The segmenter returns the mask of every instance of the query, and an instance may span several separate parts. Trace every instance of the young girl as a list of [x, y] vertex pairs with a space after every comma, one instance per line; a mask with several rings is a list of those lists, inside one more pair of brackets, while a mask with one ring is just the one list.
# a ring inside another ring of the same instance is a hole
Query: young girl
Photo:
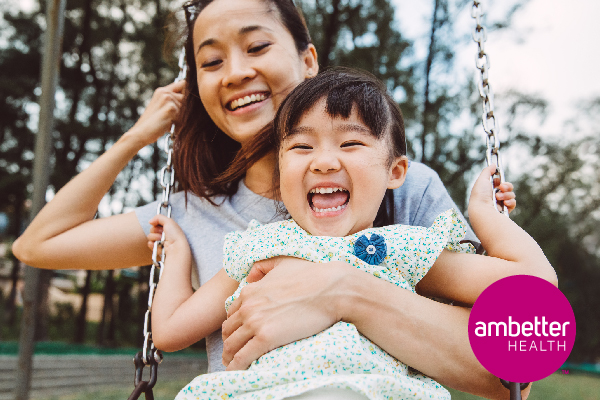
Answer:
[[[491, 256], [475, 256], [473, 246], [461, 242], [466, 229], [454, 209], [440, 215], [430, 228], [393, 225], [373, 228], [376, 219], [386, 224], [381, 205], [386, 190], [402, 186], [408, 167], [403, 122], [399, 109], [380, 82], [365, 73], [339, 69], [326, 72], [299, 85], [280, 106], [269, 138], [279, 150], [277, 160], [280, 197], [292, 219], [262, 226], [252, 222], [247, 231], [228, 234], [224, 248], [224, 269], [193, 294], [189, 280], [192, 256], [185, 235], [174, 221], [162, 216], [153, 218], [149, 246], [165, 234], [166, 265], [154, 299], [152, 327], [155, 346], [163, 350], [173, 351], [187, 346], [208, 334], [203, 327], [226, 319], [223, 301], [232, 302], [246, 285], [246, 277], [254, 262], [280, 256], [290, 256], [316, 262], [341, 261], [405, 289], [472, 304], [488, 285], [505, 276], [524, 273], [539, 276], [556, 283], [554, 271], [533, 239], [507, 218], [497, 212], [489, 200], [491, 168], [484, 169], [471, 193], [469, 214], [473, 227]], [[352, 324], [339, 320], [335, 325], [314, 336], [278, 348], [257, 359], [248, 370], [216, 373], [199, 376], [180, 392], [178, 399], [206, 398], [283, 399], [307, 393], [326, 394], [327, 398], [449, 398], [449, 393], [433, 380], [413, 371], [360, 334]], [[250, 159], [257, 146], [242, 154]]]

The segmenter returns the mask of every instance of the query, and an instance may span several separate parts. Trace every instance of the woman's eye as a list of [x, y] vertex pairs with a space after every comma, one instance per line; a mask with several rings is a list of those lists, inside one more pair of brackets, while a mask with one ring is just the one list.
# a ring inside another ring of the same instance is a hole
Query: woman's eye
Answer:
[[271, 43], [267, 43], [261, 43], [257, 45], [253, 46], [248, 49], [248, 53], [257, 53], [271, 45]]
[[292, 146], [291, 145], [290, 150], [296, 149], [301, 150], [308, 150], [312, 148], [312, 147], [306, 144], [296, 144]]
[[219, 65], [222, 61], [219, 59], [216, 60], [208, 61], [201, 64], [201, 67], [204, 68], [208, 68], [213, 67]]

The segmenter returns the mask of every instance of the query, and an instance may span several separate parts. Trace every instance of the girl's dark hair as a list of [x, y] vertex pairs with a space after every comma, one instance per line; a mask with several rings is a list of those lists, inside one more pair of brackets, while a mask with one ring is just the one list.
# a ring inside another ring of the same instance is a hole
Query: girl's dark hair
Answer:
[[[178, 130], [174, 144], [174, 156], [173, 161], [177, 179], [182, 190], [191, 192], [215, 204], [211, 198], [216, 195], [232, 196], [236, 193], [239, 181], [243, 176], [225, 173], [240, 149], [240, 144], [229, 137], [216, 126], [208, 114], [200, 99], [197, 78], [197, 68], [194, 56], [193, 29], [200, 12], [214, 0], [197, 0], [184, 4], [187, 26], [184, 33], [187, 68], [185, 95]], [[297, 51], [301, 53], [307, 49], [311, 41], [306, 24], [300, 10], [296, 8], [292, 0], [263, 0], [269, 7], [269, 12], [276, 12], [279, 19], [293, 37]]]
[[[278, 151], [283, 141], [296, 126], [304, 114], [310, 110], [320, 99], [326, 98], [326, 112], [332, 117], [348, 118], [354, 107], [365, 125], [370, 129], [374, 136], [389, 142], [389, 162], [400, 156], [406, 155], [406, 146], [404, 122], [400, 109], [395, 101], [388, 93], [384, 84], [371, 74], [360, 70], [338, 67], [326, 71], [304, 81], [291, 92], [282, 103], [276, 115], [272, 126], [266, 127], [262, 133], [254, 137], [240, 152], [231, 165], [228, 174], [241, 177], [247, 168], [270, 151]], [[392, 225], [394, 212], [393, 191], [388, 189], [382, 203], [374, 223], [375, 226]], [[274, 186], [276, 193], [279, 186], [278, 157], [276, 157], [276, 167], [274, 175]]]

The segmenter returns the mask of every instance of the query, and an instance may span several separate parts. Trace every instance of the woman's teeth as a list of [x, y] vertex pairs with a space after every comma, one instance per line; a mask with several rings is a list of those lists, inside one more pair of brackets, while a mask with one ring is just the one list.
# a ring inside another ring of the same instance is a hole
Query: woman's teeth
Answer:
[[315, 212], [319, 213], [328, 212], [338, 211], [343, 209], [346, 208], [347, 204], [344, 204], [334, 208], [320, 209], [313, 206], [312, 208]]
[[232, 111], [238, 108], [249, 104], [255, 102], [264, 101], [267, 97], [267, 96], [263, 94], [253, 94], [249, 96], [248, 96], [232, 101], [230, 107]]

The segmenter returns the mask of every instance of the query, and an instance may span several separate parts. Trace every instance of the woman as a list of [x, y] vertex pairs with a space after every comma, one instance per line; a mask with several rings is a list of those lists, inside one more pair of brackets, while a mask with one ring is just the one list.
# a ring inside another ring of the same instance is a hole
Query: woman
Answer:
[[[187, 8], [189, 31], [186, 45], [188, 72], [187, 80], [158, 89], [140, 120], [87, 169], [62, 188], [13, 245], [14, 254], [27, 264], [42, 268], [110, 269], [150, 264], [151, 255], [146, 246], [147, 221], [155, 214], [156, 204], [150, 204], [131, 213], [93, 220], [97, 206], [122, 169], [141, 148], [156, 141], [176, 119], [181, 124], [175, 144], [175, 170], [184, 192], [172, 195], [173, 217], [182, 227], [190, 243], [202, 284], [221, 269], [223, 236], [229, 231], [244, 229], [252, 218], [264, 223], [279, 219], [274, 202], [266, 197], [270, 192], [275, 161], [269, 154], [251, 165], [243, 178], [230, 181], [217, 180], [240, 147], [272, 120], [285, 95], [300, 82], [318, 73], [317, 56], [303, 21], [290, 0], [208, 0]], [[248, 286], [230, 310], [230, 317], [223, 325], [223, 360], [229, 369], [240, 369], [273, 348], [316, 333], [340, 320], [354, 323], [359, 331], [396, 358], [441, 382], [459, 390], [495, 398], [507, 398], [507, 390], [477, 362], [469, 346], [467, 332], [468, 310], [441, 304], [332, 263], [326, 269], [299, 259], [284, 258], [255, 264], [257, 270], [269, 274], [254, 285]], [[412, 163], [405, 186], [410, 186], [410, 196], [401, 191], [393, 193], [395, 222], [428, 226], [438, 214], [454, 205], [435, 173], [420, 164]], [[211, 371], [221, 370], [221, 332], [217, 331], [206, 337]], [[515, 204], [511, 185], [506, 183], [498, 197], [512, 209]]]

